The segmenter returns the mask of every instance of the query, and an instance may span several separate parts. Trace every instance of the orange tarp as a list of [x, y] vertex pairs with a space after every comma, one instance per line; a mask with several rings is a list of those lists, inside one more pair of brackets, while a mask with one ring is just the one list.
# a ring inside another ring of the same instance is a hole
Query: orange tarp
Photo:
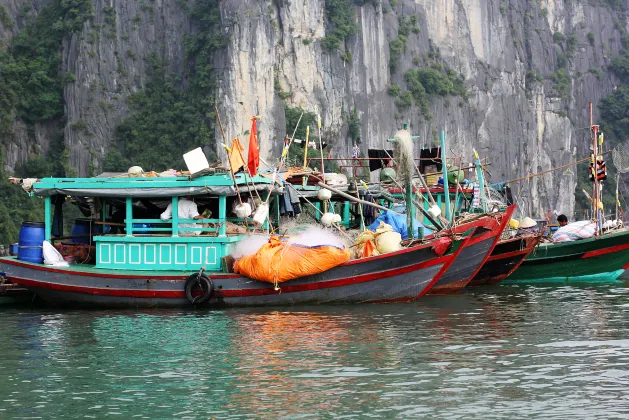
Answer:
[[268, 243], [264, 245], [254, 254], [240, 258], [234, 264], [234, 272], [242, 274], [247, 277], [262, 281], [273, 283], [281, 283], [293, 279], [323, 272], [344, 263], [350, 259], [350, 253], [348, 249], [342, 250], [332, 246], [307, 247], [298, 245], [289, 245], [285, 242], [281, 242], [278, 237], [272, 236]]

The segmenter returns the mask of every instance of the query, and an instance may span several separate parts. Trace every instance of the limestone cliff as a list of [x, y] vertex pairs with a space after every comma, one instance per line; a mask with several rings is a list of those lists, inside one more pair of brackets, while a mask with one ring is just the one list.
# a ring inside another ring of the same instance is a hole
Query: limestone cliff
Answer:
[[[414, 133], [423, 137], [417, 146], [432, 144], [438, 131], [445, 129], [451, 153], [470, 161], [473, 147], [490, 160], [491, 181], [511, 179], [565, 164], [587, 154], [588, 100], [595, 105], [614, 88], [615, 78], [604, 69], [621, 50], [621, 29], [627, 25], [604, 1], [566, 0], [371, 0], [352, 5], [358, 30], [331, 53], [321, 45], [329, 30], [325, 0], [220, 0], [222, 33], [227, 39], [227, 46], [212, 58], [219, 86], [215, 93], [229, 137], [246, 132], [251, 114], [261, 115], [260, 140], [263, 156], [277, 155], [285, 130], [284, 103], [322, 113], [325, 139], [332, 143], [332, 156], [349, 156], [353, 144], [347, 132], [349, 110], [356, 109], [360, 118], [360, 147], [364, 155], [368, 147], [377, 147], [406, 121]], [[187, 2], [179, 0], [93, 0], [93, 18], [84, 23], [82, 30], [63, 40], [61, 73], [71, 72], [76, 80], [64, 86], [65, 121], [37, 125], [35, 130], [27, 134], [16, 120], [16, 141], [7, 147], [5, 165], [10, 169], [27, 158], [36, 144], [36, 153], [45, 153], [57, 123], [62, 125], [71, 166], [82, 176], [99, 169], [111, 144], [114, 128], [129, 114], [128, 94], [142, 89], [146, 81], [146, 64], [142, 58], [154, 52], [167, 62], [174, 73], [183, 73], [185, 62], [184, 37], [198, 30], [187, 13]], [[468, 95], [428, 95], [428, 113], [416, 105], [404, 108], [389, 92], [394, 85], [406, 90], [405, 72], [429, 63], [449, 69], [463, 78]], [[524, 209], [538, 215], [549, 209], [572, 215], [576, 182], [575, 170], [535, 178], [518, 194]], [[392, 72], [390, 43], [397, 39], [402, 26], [412, 16], [414, 21]], [[6, 10], [16, 24], [14, 29], [1, 28], [5, 40], [20, 26], [21, 0], [12, 0]]]

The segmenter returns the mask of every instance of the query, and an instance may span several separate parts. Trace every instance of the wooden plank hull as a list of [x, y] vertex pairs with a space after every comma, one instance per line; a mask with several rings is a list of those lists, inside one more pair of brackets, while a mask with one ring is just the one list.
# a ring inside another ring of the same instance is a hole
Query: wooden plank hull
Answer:
[[527, 236], [504, 239], [499, 241], [492, 252], [490, 256], [479, 271], [474, 277], [469, 284], [470, 286], [489, 285], [497, 285], [505, 279], [516, 270], [533, 250], [541, 238], [541, 235], [527, 235]]
[[[277, 291], [271, 284], [250, 279], [237, 274], [209, 273], [215, 289], [207, 306], [250, 306], [412, 301], [425, 293], [452, 263], [464, 247], [462, 243], [469, 237], [454, 243], [456, 251], [442, 256], [436, 255], [429, 243], [386, 255], [349, 262], [320, 274], [292, 280], [281, 284]], [[13, 258], [1, 258], [0, 263], [5, 271], [8, 279], [27, 288], [48, 303], [112, 307], [153, 307], [190, 306], [185, 296], [184, 285], [189, 273], [179, 272], [124, 272], [82, 267], [56, 268], [19, 261]]]
[[616, 233], [570, 242], [543, 244], [538, 245], [528, 257], [512, 275], [503, 282], [503, 284], [537, 283], [558, 282], [562, 283], [583, 282], [605, 282], [616, 281], [621, 274], [629, 267], [629, 231], [625, 229]]
[[[322, 273], [281, 283], [278, 290], [272, 284], [249, 279], [238, 274], [220, 273], [208, 273], [214, 285], [214, 291], [206, 307], [251, 306], [269, 306], [282, 305], [412, 301], [424, 295], [454, 263], [467, 265], [469, 258], [480, 261], [483, 256], [477, 252], [464, 252], [471, 241], [475, 241], [473, 249], [477, 250], [478, 244], [489, 249], [491, 236], [486, 232], [479, 236], [460, 237], [453, 242], [450, 250], [441, 257], [435, 253], [430, 242], [389, 254], [349, 262]], [[6, 273], [8, 279], [29, 289], [46, 302], [55, 305], [65, 305], [95, 307], [180, 307], [191, 306], [185, 297], [184, 286], [187, 277], [193, 272], [128, 271], [79, 266], [59, 268], [19, 261], [14, 258], [0, 258], [0, 264]], [[494, 215], [461, 225], [457, 228], [462, 232], [474, 232], [479, 228], [496, 223]]]
[[450, 266], [444, 274], [431, 289], [429, 293], [434, 294], [445, 294], [454, 293], [460, 290], [466, 286], [481, 268], [491, 253], [510, 219], [516, 206], [510, 206], [505, 213], [495, 216], [495, 218], [489, 217], [485, 220], [485, 224], [478, 228], [461, 254], [457, 259], [456, 263]]

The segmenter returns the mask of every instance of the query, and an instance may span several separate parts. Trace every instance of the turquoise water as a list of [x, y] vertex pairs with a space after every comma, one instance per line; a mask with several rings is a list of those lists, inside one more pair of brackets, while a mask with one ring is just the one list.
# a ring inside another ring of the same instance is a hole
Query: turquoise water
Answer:
[[413, 304], [195, 311], [85, 311], [33, 309], [0, 304], [0, 418], [291, 418], [512, 418], [533, 417], [558, 418], [629, 417], [629, 288], [618, 286], [576, 287], [514, 287], [476, 288], [456, 296], [429, 296]]

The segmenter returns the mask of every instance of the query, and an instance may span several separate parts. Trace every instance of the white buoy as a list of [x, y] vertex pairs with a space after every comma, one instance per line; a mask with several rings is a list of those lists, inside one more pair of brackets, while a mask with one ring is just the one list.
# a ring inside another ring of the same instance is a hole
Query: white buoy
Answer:
[[251, 207], [249, 203], [242, 203], [235, 206], [234, 211], [234, 212], [238, 218], [245, 218], [249, 217], [252, 213], [252, 211]]
[[263, 224], [266, 220], [268, 216], [269, 212], [269, 208], [267, 204], [263, 203], [258, 206], [253, 216], [253, 223], [259, 226]]
[[327, 227], [329, 227], [336, 223], [340, 222], [340, 216], [332, 213], [327, 212], [329, 213], [324, 213], [321, 218], [321, 224]]
[[437, 205], [433, 205], [429, 208], [428, 213], [434, 218], [438, 218], [441, 214], [441, 208]]
[[331, 199], [332, 195], [332, 192], [329, 190], [321, 188], [317, 193], [317, 195], [318, 199], [322, 201]]

